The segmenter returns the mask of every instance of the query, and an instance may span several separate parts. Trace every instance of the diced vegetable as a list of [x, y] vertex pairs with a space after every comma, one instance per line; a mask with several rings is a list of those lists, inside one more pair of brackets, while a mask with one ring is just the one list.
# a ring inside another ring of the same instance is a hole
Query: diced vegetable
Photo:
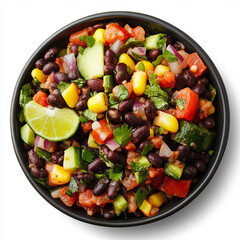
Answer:
[[63, 168], [66, 170], [75, 170], [80, 168], [80, 148], [72, 146], [70, 147], [64, 151], [64, 155]]
[[75, 83], [71, 83], [62, 93], [62, 95], [65, 101], [70, 108], [74, 108], [75, 107], [77, 103], [79, 98], [78, 89], [77, 85]]
[[151, 212], [152, 205], [145, 199], [142, 204], [140, 208], [139, 208], [142, 212], [144, 215], [149, 216], [150, 210]]
[[195, 53], [189, 54], [188, 58], [187, 59], [187, 64], [190, 69], [191, 69], [192, 66], [196, 66], [197, 70], [193, 72], [193, 73], [196, 78], [203, 74], [207, 68], [204, 64], [202, 60], [196, 51]]
[[104, 35], [105, 30], [101, 28], [100, 28], [96, 30], [93, 36], [96, 41], [102, 41], [104, 43], [105, 42]]
[[108, 107], [108, 100], [106, 94], [102, 92], [101, 92], [97, 94], [88, 99], [88, 107], [92, 112], [97, 113], [101, 113], [107, 111]]
[[57, 142], [49, 141], [44, 139], [37, 135], [36, 135], [34, 143], [34, 147], [36, 148], [38, 147], [42, 149], [52, 153], [56, 151], [57, 149]]
[[127, 53], [122, 53], [119, 58], [119, 63], [124, 63], [133, 70], [134, 70], [135, 66], [135, 64], [133, 60], [131, 59]]
[[147, 199], [150, 204], [155, 207], [159, 207], [164, 203], [166, 198], [164, 194], [162, 193], [164, 192], [158, 192], [153, 194]]
[[174, 179], [178, 180], [180, 179], [184, 168], [184, 164], [178, 165], [174, 163], [167, 163], [165, 169], [165, 174], [169, 176], [174, 178]]
[[29, 124], [26, 124], [22, 127], [21, 128], [20, 132], [22, 140], [27, 144], [28, 144], [28, 145], [33, 147], [34, 145], [35, 135], [34, 133], [28, 125]]
[[132, 77], [133, 91], [135, 94], [135, 95], [139, 96], [143, 94], [146, 88], [147, 76], [145, 72], [141, 71], [137, 71], [136, 73], [135, 71]]
[[146, 38], [145, 41], [145, 47], [148, 49], [146, 50], [150, 50], [158, 48], [158, 42], [163, 35], [161, 34], [154, 34], [156, 35], [152, 35]]
[[60, 189], [59, 197], [64, 204], [69, 207], [73, 207], [72, 206], [75, 202], [77, 198], [77, 194], [75, 193], [71, 196], [70, 197], [67, 193], [66, 195], [66, 191], [69, 189], [66, 187], [64, 187]]
[[94, 148], [98, 148], [98, 146], [96, 142], [93, 138], [91, 132], [89, 135], [88, 142], [88, 146]]
[[117, 216], [119, 216], [121, 213], [126, 211], [128, 203], [124, 197], [120, 194], [114, 199], [113, 203], [114, 209]]
[[42, 72], [43, 71], [37, 68], [36, 68], [34, 69], [33, 69], [31, 73], [32, 77], [37, 79], [39, 82], [44, 83], [47, 79], [48, 75], [46, 75]]
[[163, 77], [163, 74], [167, 71], [169, 71], [169, 67], [168, 67], [164, 65], [161, 64], [159, 65], [155, 68], [154, 73], [159, 77]]
[[47, 99], [47, 95], [46, 93], [42, 91], [38, 91], [33, 97], [33, 100], [37, 103], [43, 106], [43, 107], [47, 107], [48, 105]]
[[103, 78], [103, 84], [104, 90], [106, 93], [111, 92], [112, 92], [113, 87], [117, 84], [116, 83], [113, 75], [105, 75]]

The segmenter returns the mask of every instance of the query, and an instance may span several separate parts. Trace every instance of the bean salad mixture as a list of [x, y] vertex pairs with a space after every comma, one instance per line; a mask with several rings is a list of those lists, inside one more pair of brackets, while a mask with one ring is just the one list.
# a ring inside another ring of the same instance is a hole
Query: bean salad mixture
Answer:
[[184, 44], [163, 33], [150, 34], [140, 26], [121, 25], [112, 22], [107, 24], [98, 24], [78, 31], [71, 34], [67, 45], [62, 48], [53, 46], [43, 54], [41, 59], [37, 60], [31, 74], [31, 81], [22, 86], [19, 98], [19, 103], [22, 109], [19, 115], [21, 137], [25, 146], [31, 174], [35, 181], [49, 189], [52, 197], [60, 200], [68, 207], [83, 208], [88, 215], [99, 214], [105, 219], [151, 216], [156, 215], [164, 204], [174, 198], [187, 198], [190, 189], [194, 186], [205, 171], [213, 153], [212, 146], [215, 137], [214, 102], [216, 91], [207, 78], [207, 67], [197, 52], [187, 53]]

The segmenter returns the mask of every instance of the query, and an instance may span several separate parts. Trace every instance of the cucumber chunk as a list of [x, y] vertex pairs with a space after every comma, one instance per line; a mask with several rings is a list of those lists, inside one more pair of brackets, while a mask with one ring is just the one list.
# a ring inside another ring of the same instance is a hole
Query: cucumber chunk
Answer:
[[80, 148], [73, 146], [70, 147], [64, 151], [64, 155], [63, 168], [66, 170], [75, 170], [81, 167], [80, 164]]
[[114, 199], [113, 203], [114, 209], [117, 216], [119, 216], [121, 213], [126, 211], [128, 203], [124, 197], [120, 194]]
[[20, 131], [21, 137], [24, 142], [30, 146], [34, 147], [35, 134], [34, 133], [28, 125], [29, 124], [25, 124], [21, 129]]
[[158, 44], [157, 44], [160, 39], [162, 35], [163, 34], [155, 34], [157, 35], [152, 35], [146, 38], [145, 41], [145, 46], [147, 50], [150, 50], [158, 48]]
[[181, 167], [180, 167], [176, 165], [171, 163], [167, 163], [165, 169], [165, 174], [169, 176], [174, 178], [174, 179], [178, 180], [180, 179], [184, 168], [183, 166]]
[[104, 90], [106, 93], [111, 92], [112, 92], [112, 90], [115, 85], [115, 80], [113, 75], [105, 75], [103, 78], [103, 84]]
[[179, 143], [188, 145], [190, 148], [198, 152], [205, 151], [209, 150], [211, 147], [213, 142], [216, 135], [217, 134], [213, 131], [209, 131], [206, 129], [194, 123], [191, 123], [184, 120], [182, 120], [179, 125], [179, 129], [177, 133], [172, 135], [172, 139]]

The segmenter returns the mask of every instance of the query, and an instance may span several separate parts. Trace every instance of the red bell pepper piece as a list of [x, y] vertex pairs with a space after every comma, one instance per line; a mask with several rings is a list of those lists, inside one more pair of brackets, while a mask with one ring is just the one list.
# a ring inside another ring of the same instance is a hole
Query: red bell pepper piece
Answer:
[[67, 187], [64, 187], [60, 189], [59, 197], [66, 206], [71, 207], [73, 205], [77, 198], [77, 194], [76, 192], [71, 195], [73, 196], [70, 196], [65, 193], [68, 189]]
[[197, 66], [197, 71], [193, 73], [196, 78], [204, 73], [207, 68], [204, 64], [202, 60], [199, 56], [197, 52], [191, 54], [189, 54], [187, 58], [187, 64], [190, 69], [193, 65]]
[[164, 175], [162, 184], [157, 188], [166, 193], [177, 197], [184, 198], [186, 197], [188, 193], [190, 188], [191, 182], [190, 180], [177, 180], [179, 181], [172, 179], [172, 178], [165, 175]]
[[99, 121], [100, 127], [97, 128], [92, 130], [92, 136], [95, 141], [99, 144], [101, 145], [105, 144], [107, 140], [111, 138], [113, 136], [113, 132], [111, 128], [109, 126], [106, 120], [107, 119], [103, 119]]
[[39, 91], [33, 96], [33, 100], [37, 103], [43, 106], [43, 107], [47, 107], [49, 105], [47, 101], [47, 95], [46, 93], [42, 91]]

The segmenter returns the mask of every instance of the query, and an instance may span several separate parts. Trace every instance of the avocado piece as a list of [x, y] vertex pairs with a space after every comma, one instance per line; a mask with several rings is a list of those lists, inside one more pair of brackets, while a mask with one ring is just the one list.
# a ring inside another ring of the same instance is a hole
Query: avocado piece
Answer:
[[183, 162], [182, 166], [178, 166], [174, 164], [169, 162], [169, 163], [166, 164], [165, 170], [165, 174], [177, 180], [179, 180], [180, 179], [183, 172], [184, 167], [184, 163]]
[[113, 206], [116, 214], [118, 217], [121, 213], [126, 211], [128, 203], [124, 197], [120, 194], [114, 199], [113, 204]]
[[106, 93], [111, 92], [112, 92], [113, 87], [116, 85], [115, 80], [113, 75], [105, 75], [103, 78], [103, 84], [104, 90]]
[[80, 148], [73, 146], [70, 147], [64, 151], [64, 155], [63, 168], [66, 170], [75, 170], [81, 167], [80, 162]]
[[92, 148], [98, 148], [98, 146], [96, 142], [93, 138], [91, 132], [89, 135], [88, 142], [88, 146]]
[[145, 41], [145, 46], [147, 50], [150, 50], [158, 48], [158, 42], [163, 35], [164, 34], [159, 33], [159, 34], [152, 35], [146, 38]]
[[88, 80], [95, 77], [96, 78], [100, 78], [104, 76], [104, 46], [103, 42], [99, 41], [96, 41], [92, 47], [87, 47], [82, 54], [80, 52], [77, 58], [77, 63], [78, 69], [85, 80]]
[[28, 125], [29, 124], [25, 124], [21, 129], [20, 131], [21, 137], [24, 142], [30, 146], [34, 147], [35, 134]]

